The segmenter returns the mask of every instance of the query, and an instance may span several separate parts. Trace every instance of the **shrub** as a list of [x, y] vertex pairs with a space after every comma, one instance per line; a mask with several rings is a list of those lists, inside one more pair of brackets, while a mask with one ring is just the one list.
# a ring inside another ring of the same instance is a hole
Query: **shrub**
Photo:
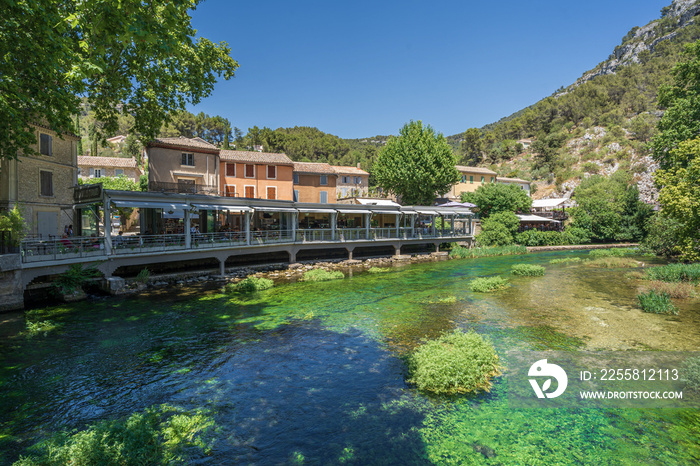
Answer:
[[187, 463], [210, 452], [212, 448], [212, 436], [214, 432], [214, 421], [202, 412], [189, 413], [167, 405], [156, 408], [148, 408], [142, 412], [134, 413], [125, 419], [112, 421], [103, 421], [77, 433], [57, 435], [32, 447], [38, 452], [37, 456], [21, 457], [14, 466], [79, 464], [83, 465], [122, 464], [164, 464]]
[[550, 260], [550, 264], [566, 263], [571, 262], [577, 262], [581, 261], [581, 257], [572, 257], [570, 258], [563, 258]]
[[694, 357], [686, 360], [683, 367], [682, 376], [682, 381], [684, 381], [688, 387], [694, 390], [700, 390], [700, 357]]
[[589, 267], [612, 268], [633, 268], [639, 266], [638, 262], [634, 260], [629, 258], [604, 256], [605, 257], [599, 257], [595, 259], [589, 260], [584, 264]]
[[638, 301], [641, 308], [644, 312], [659, 314], [670, 314], [677, 315], [678, 311], [671, 301], [670, 297], [668, 293], [659, 293], [654, 290], [644, 293], [637, 294]]
[[512, 275], [529, 276], [542, 276], [546, 273], [544, 267], [538, 265], [526, 264], [517, 264], [512, 266], [511, 271]]
[[274, 286], [274, 282], [270, 279], [253, 277], [247, 277], [239, 282], [226, 285], [225, 291], [229, 293], [237, 292], [240, 293], [248, 293], [260, 291], [268, 289]]
[[135, 279], [138, 283], [145, 284], [149, 281], [150, 276], [150, 272], [147, 268], [143, 268], [137, 275]]
[[686, 282], [666, 282], [657, 280], [653, 280], [643, 287], [647, 290], [653, 290], [659, 293], [663, 293], [667, 294], [672, 298], [679, 298], [683, 299], [695, 294], [695, 287], [693, 284]]
[[700, 263], [686, 264], [675, 263], [657, 267], [653, 267], [646, 270], [646, 278], [650, 280], [659, 280], [669, 282], [678, 282], [682, 281], [691, 282], [700, 282]]
[[525, 246], [511, 245], [510, 246], [496, 247], [483, 247], [470, 249], [459, 246], [454, 247], [450, 252], [450, 257], [457, 258], [471, 258], [510, 255], [519, 255], [528, 253]]
[[326, 281], [338, 279], [342, 279], [345, 277], [343, 273], [339, 271], [330, 271], [323, 269], [314, 269], [304, 273], [302, 280], [305, 281]]
[[556, 231], [550, 231], [528, 230], [517, 234], [515, 237], [516, 242], [521, 245], [530, 247], [537, 246], [577, 245], [590, 243], [590, 235], [585, 229], [576, 227], [571, 227], [562, 232]]
[[61, 294], [69, 294], [82, 289], [82, 286], [91, 279], [99, 276], [100, 272], [93, 266], [85, 267], [84, 269], [82, 264], [72, 264], [67, 271], [61, 274], [54, 280], [53, 285], [54, 290]]
[[471, 281], [469, 284], [471, 291], [476, 292], [480, 292], [484, 293], [497, 291], [506, 288], [508, 285], [508, 280], [504, 278], [500, 277], [485, 277], [481, 278], [477, 278]]
[[500, 374], [499, 359], [491, 342], [474, 332], [465, 333], [459, 330], [450, 333], [446, 333], [434, 340], [426, 341], [407, 357], [409, 376], [407, 382], [416, 385], [418, 389], [446, 395], [476, 392], [480, 390], [489, 391], [492, 384], [492, 379]]

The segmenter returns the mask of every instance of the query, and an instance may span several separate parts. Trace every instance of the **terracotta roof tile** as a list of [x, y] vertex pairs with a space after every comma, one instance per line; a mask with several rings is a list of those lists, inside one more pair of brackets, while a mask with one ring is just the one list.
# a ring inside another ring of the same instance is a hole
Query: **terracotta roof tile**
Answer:
[[182, 136], [178, 137], [155, 138], [147, 145], [159, 145], [175, 147], [186, 147], [213, 150], [219, 150], [216, 146], [207, 142], [200, 138], [188, 138]]
[[222, 161], [237, 162], [243, 162], [269, 164], [286, 165], [293, 165], [292, 160], [283, 153], [272, 153], [245, 151], [221, 150], [220, 157]]
[[137, 166], [135, 158], [111, 157], [89, 156], [78, 156], [78, 166], [103, 167], [130, 168], [136, 168]]
[[369, 175], [369, 173], [365, 171], [355, 167], [351, 166], [331, 166], [335, 173], [345, 175]]
[[330, 174], [335, 175], [338, 174], [334, 171], [333, 167], [326, 163], [297, 162], [293, 162], [294, 172], [302, 173], [319, 174]]
[[517, 178], [515, 178], [499, 177], [501, 176], [497, 177], [497, 181], [501, 182], [502, 181], [509, 182], [522, 183], [526, 183], [530, 184], [530, 181], [525, 180]]
[[456, 169], [461, 172], [475, 173], [493, 175], [497, 175], [497, 173], [493, 171], [486, 168], [478, 167], [462, 166], [456, 165]]

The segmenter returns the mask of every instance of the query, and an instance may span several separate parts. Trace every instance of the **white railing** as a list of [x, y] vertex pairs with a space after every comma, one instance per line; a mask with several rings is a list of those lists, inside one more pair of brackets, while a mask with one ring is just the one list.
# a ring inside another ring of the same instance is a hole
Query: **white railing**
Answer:
[[105, 256], [104, 237], [66, 237], [68, 238], [52, 239], [46, 240], [26, 239], [21, 242], [20, 251], [22, 263], [27, 263], [88, 257], [101, 256]]
[[185, 249], [185, 234], [165, 234], [163, 235], [134, 235], [112, 237], [112, 247], [113, 253], [121, 255], [126, 254], [155, 252]]
[[351, 241], [363, 240], [367, 239], [367, 230], [364, 228], [342, 228], [337, 230], [337, 237], [338, 241], [342, 242]]
[[246, 232], [235, 231], [237, 232], [223, 232], [199, 234], [192, 235], [191, 242], [192, 248], [204, 249], [205, 248], [214, 248], [230, 246], [238, 246], [246, 244]]
[[296, 242], [310, 242], [329, 241], [333, 241], [333, 229], [301, 229], [296, 231]]
[[292, 230], [263, 230], [261, 231], [251, 231], [251, 244], [259, 244], [282, 243], [293, 243]]

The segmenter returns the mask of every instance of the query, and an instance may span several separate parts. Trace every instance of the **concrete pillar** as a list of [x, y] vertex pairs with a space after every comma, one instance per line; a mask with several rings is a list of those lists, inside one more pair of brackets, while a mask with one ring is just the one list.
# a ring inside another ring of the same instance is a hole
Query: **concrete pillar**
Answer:
[[191, 229], [190, 220], [191, 222], [190, 210], [185, 208], [184, 213], [184, 219], [185, 241], [185, 248], [190, 250], [192, 241]]
[[222, 276], [226, 275], [225, 274], [225, 259], [219, 259], [219, 274]]
[[250, 211], [246, 211], [244, 215], [245, 230], [246, 238], [246, 245], [250, 245], [251, 243], [250, 221], [251, 217], [251, 213]]
[[337, 212], [335, 212], [330, 214], [331, 235], [331, 241], [335, 241], [336, 237], [337, 221], [337, 216], [338, 216]]
[[440, 252], [439, 245], [439, 243], [435, 243], [435, 244], [436, 251], [434, 252]]
[[394, 246], [395, 250], [395, 256], [397, 256], [401, 255], [401, 247], [399, 246]]
[[346, 248], [348, 252], [348, 259], [351, 260], [353, 259], [353, 249], [349, 248]]
[[104, 203], [103, 211], [104, 219], [104, 236], [105, 234], [104, 242], [104, 246], [106, 255], [111, 255], [112, 251], [111, 230], [111, 201], [107, 198]]
[[292, 250], [290, 250], [289, 253], [289, 262], [291, 263], [295, 263], [296, 261], [296, 251]]

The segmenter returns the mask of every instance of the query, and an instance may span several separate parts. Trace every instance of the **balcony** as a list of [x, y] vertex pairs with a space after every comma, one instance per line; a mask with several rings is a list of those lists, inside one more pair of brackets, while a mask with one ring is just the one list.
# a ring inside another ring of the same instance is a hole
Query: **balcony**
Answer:
[[170, 182], [150, 181], [148, 187], [149, 192], [172, 193], [217, 195], [219, 194], [217, 186], [191, 183], [185, 183], [181, 182], [177, 183]]

